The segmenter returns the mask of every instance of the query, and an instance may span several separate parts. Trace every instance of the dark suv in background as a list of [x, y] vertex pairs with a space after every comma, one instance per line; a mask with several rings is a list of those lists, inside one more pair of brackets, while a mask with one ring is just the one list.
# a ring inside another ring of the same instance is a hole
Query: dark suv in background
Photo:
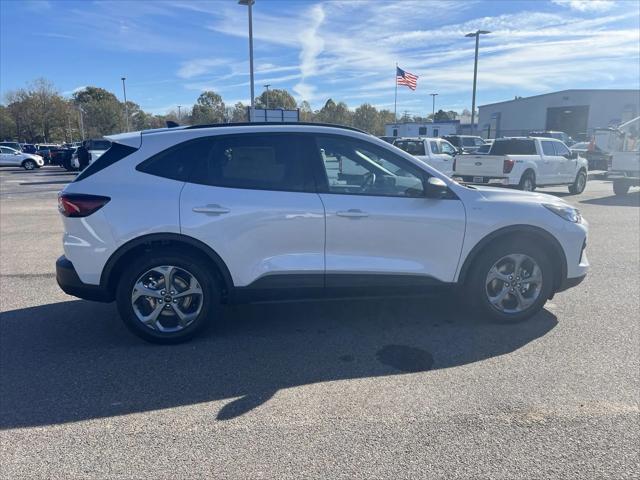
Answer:
[[441, 137], [443, 138], [451, 143], [457, 149], [458, 153], [475, 153], [485, 142], [482, 138], [478, 136], [456, 135], [450, 135]]

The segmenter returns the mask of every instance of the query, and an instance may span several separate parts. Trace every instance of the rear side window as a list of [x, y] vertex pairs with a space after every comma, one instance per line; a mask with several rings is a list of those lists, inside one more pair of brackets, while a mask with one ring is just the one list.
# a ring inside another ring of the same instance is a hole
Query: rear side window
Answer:
[[476, 146], [475, 139], [470, 137], [463, 137], [462, 140], [462, 145], [466, 147], [469, 146]]
[[444, 136], [443, 138], [445, 139], [453, 145], [457, 147], [460, 145], [460, 141], [459, 137], [449, 136]]
[[425, 155], [425, 151], [424, 142], [422, 141], [401, 140], [395, 142], [394, 145], [406, 152], [412, 155]]
[[544, 155], [555, 156], [556, 152], [554, 148], [554, 143], [556, 142], [545, 141], [541, 141], [542, 148]]
[[302, 192], [315, 190], [315, 181], [309, 164], [314, 154], [311, 141], [300, 135], [286, 134], [247, 134], [212, 137], [210, 150], [199, 158], [189, 178], [189, 182], [221, 187], [263, 190], [290, 191]]
[[524, 139], [511, 139], [507, 140], [495, 141], [490, 151], [492, 155], [533, 155], [537, 154], [534, 140]]
[[200, 160], [208, 158], [213, 147], [213, 143], [211, 137], [204, 137], [178, 144], [153, 156], [146, 160], [136, 167], [137, 170], [145, 173], [179, 181], [187, 181], [189, 177], [192, 167]]
[[136, 148], [116, 143], [112, 143], [110, 148], [105, 153], [92, 163], [79, 174], [73, 182], [78, 182], [102, 170], [133, 153], [138, 150]]
[[111, 144], [111, 142], [106, 140], [91, 140], [88, 146], [88, 149], [93, 150], [106, 150], [110, 148]]

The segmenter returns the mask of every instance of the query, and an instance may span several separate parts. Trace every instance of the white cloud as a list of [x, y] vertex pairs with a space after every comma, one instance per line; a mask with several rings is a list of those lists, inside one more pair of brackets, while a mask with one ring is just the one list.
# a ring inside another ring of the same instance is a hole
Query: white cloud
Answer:
[[610, 0], [550, 0], [555, 4], [570, 8], [570, 9], [582, 12], [603, 12], [612, 9], [615, 5], [614, 1]]
[[317, 71], [317, 57], [322, 53], [325, 43], [320, 34], [320, 29], [325, 19], [325, 13], [322, 5], [315, 5], [310, 10], [309, 15], [311, 19], [311, 23], [308, 28], [300, 33], [298, 38], [301, 46], [300, 59], [300, 70], [302, 77], [301, 81], [293, 87], [294, 91], [301, 99], [312, 99], [316, 87], [305, 82], [307, 78], [314, 75]]
[[210, 73], [214, 71], [219, 70], [221, 66], [227, 63], [227, 61], [219, 58], [206, 58], [202, 59], [196, 59], [185, 62], [182, 63], [177, 73], [180, 78], [188, 79]]

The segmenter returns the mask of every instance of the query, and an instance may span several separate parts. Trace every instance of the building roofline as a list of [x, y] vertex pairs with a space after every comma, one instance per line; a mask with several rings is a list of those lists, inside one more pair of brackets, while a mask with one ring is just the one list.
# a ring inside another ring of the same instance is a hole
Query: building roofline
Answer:
[[522, 100], [526, 100], [534, 98], [560, 94], [570, 92], [621, 92], [619, 93], [628, 92], [626, 93], [636, 92], [640, 94], [640, 90], [634, 89], [566, 89], [564, 90], [552, 92], [513, 99], [479, 105], [478, 109], [479, 108], [501, 104], [515, 102]]

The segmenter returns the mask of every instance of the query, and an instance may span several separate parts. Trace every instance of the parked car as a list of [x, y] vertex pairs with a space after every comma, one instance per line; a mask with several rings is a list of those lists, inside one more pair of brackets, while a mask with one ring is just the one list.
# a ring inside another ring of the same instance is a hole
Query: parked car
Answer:
[[90, 158], [90, 163], [94, 161], [104, 154], [111, 146], [111, 142], [107, 140], [103, 139], [92, 139], [88, 141], [87, 148], [89, 150]]
[[575, 194], [582, 193], [586, 186], [588, 175], [588, 165], [585, 159], [572, 152], [561, 141], [550, 138], [521, 137], [498, 139], [494, 142], [489, 155], [471, 155], [457, 157], [454, 177], [466, 183], [485, 184], [494, 183], [505, 186], [514, 186], [527, 191], [533, 191], [537, 186], [568, 185], [570, 193]]
[[398, 137], [390, 136], [381, 136], [377, 138], [379, 138], [384, 141], [388, 143], [393, 144], [394, 142]]
[[566, 132], [546, 130], [544, 131], [533, 131], [528, 134], [532, 137], [536, 137], [553, 138], [561, 141], [568, 146], [572, 146], [575, 142]]
[[119, 134], [108, 138], [114, 142], [108, 152], [84, 170], [58, 196], [64, 227], [64, 255], [56, 263], [57, 281], [65, 293], [102, 302], [116, 300], [121, 318], [134, 333], [149, 341], [171, 343], [187, 340], [221, 317], [221, 304], [258, 299], [423, 292], [433, 287], [459, 287], [464, 303], [472, 307], [473, 315], [511, 323], [534, 316], [555, 293], [580, 283], [589, 269], [585, 250], [588, 225], [575, 208], [555, 196], [459, 185], [429, 165], [369, 134], [345, 126], [283, 124], [267, 124], [195, 126]]
[[588, 163], [588, 167], [590, 171], [595, 170], [608, 170], [612, 158], [611, 154], [604, 151], [594, 143], [590, 142], [579, 142], [572, 145], [569, 149], [572, 151], [587, 159]]
[[611, 167], [607, 177], [613, 181], [613, 188], [615, 195], [626, 195], [632, 186], [640, 186], [640, 137], [638, 133], [640, 130], [640, 116], [618, 126], [611, 134], [611, 138], [609, 144], [613, 146]]
[[453, 145], [457, 149], [459, 154], [468, 153], [475, 153], [479, 147], [485, 143], [485, 142], [482, 138], [477, 136], [457, 135], [448, 135], [442, 137]]
[[30, 154], [36, 154], [37, 150], [35, 145], [33, 144], [22, 144], [21, 147], [22, 152]]
[[0, 146], [0, 166], [20, 166], [26, 170], [32, 170], [44, 166], [44, 159], [38, 155], [24, 153], [18, 150], [4, 146]]
[[10, 148], [18, 151], [22, 151], [22, 147], [20, 143], [19, 142], [5, 141], [4, 142], [0, 142], [0, 146], [2, 146]]
[[68, 170], [71, 170], [71, 161], [72, 155], [76, 149], [74, 148], [60, 147], [62, 148], [52, 148], [50, 151], [51, 164], [60, 166]]
[[454, 158], [457, 153], [456, 149], [446, 140], [439, 138], [399, 138], [392, 144], [410, 154], [448, 176], [451, 176], [453, 172]]

